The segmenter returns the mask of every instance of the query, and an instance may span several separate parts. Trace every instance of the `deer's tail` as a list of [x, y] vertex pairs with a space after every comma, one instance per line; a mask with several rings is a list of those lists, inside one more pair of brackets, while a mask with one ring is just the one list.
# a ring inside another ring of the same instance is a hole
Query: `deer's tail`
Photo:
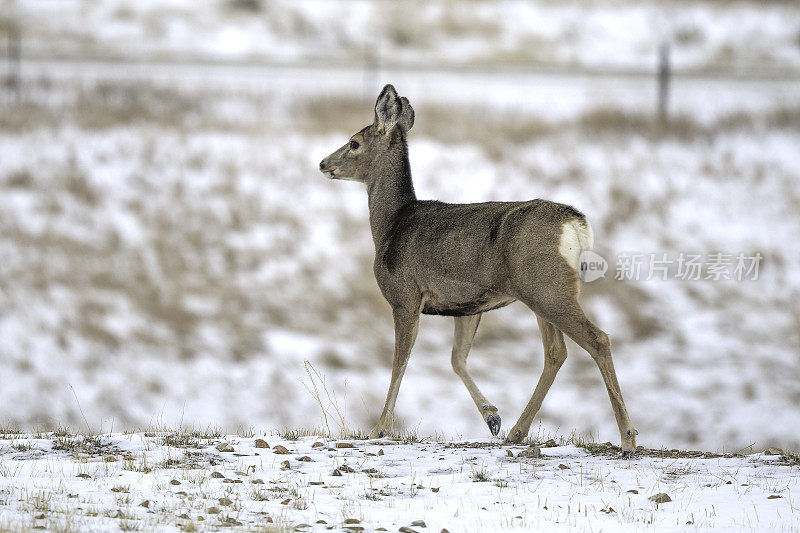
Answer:
[[562, 228], [559, 245], [559, 251], [569, 265], [578, 272], [580, 272], [580, 258], [581, 252], [593, 249], [594, 237], [592, 227], [584, 217], [569, 219], [563, 223]]

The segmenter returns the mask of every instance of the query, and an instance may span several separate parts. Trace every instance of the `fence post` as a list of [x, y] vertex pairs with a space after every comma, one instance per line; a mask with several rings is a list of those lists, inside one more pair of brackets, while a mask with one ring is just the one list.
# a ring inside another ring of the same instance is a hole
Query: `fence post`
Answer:
[[7, 74], [5, 82], [8, 91], [10, 103], [17, 103], [20, 101], [21, 81], [21, 33], [18, 26], [14, 20], [8, 24], [8, 52]]
[[664, 42], [659, 48], [658, 67], [657, 78], [658, 76], [658, 92], [657, 111], [659, 123], [662, 126], [666, 125], [669, 119], [668, 115], [669, 93], [671, 79], [670, 48], [668, 43]]

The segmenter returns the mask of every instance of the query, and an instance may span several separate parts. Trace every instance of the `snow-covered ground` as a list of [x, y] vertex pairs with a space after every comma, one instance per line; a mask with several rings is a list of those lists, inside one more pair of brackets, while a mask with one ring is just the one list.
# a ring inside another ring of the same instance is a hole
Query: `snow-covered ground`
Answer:
[[400, 440], [341, 440], [309, 435], [221, 435], [210, 432], [155, 432], [85, 436], [64, 433], [40, 435], [3, 434], [0, 443], [0, 528], [14, 530], [41, 528], [63, 531], [137, 530], [188, 531], [225, 529], [278, 532], [327, 530], [424, 532], [548, 531], [797, 531], [800, 527], [800, 461], [775, 449], [766, 454], [728, 456], [660, 450], [642, 450], [632, 459], [623, 459], [611, 447], [551, 442], [543, 447], [505, 446], [496, 441], [451, 442], [419, 440], [410, 435]]

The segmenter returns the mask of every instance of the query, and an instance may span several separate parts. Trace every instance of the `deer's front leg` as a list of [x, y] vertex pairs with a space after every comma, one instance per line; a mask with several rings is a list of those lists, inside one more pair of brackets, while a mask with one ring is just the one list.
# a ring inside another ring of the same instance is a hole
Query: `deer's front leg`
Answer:
[[377, 425], [370, 431], [369, 438], [380, 438], [390, 433], [393, 428], [393, 413], [402, 378], [408, 363], [410, 353], [416, 338], [418, 328], [419, 316], [419, 310], [409, 311], [394, 308], [393, 312], [395, 331], [395, 346], [391, 379], [384, 408]]

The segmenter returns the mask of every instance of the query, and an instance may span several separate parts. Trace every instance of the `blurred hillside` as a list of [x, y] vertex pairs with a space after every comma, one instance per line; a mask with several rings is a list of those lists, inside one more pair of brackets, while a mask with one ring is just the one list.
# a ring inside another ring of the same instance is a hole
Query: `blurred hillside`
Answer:
[[[0, 117], [0, 420], [27, 427], [85, 424], [117, 429], [157, 423], [223, 426], [308, 427], [322, 422], [304, 361], [314, 364], [352, 427], [369, 428], [380, 410], [388, 383], [393, 338], [390, 313], [372, 278], [372, 248], [363, 186], [328, 181], [317, 171], [317, 162], [371, 120], [377, 87], [391, 81], [414, 104], [418, 118], [410, 136], [412, 168], [419, 197], [456, 202], [545, 198], [572, 204], [587, 214], [595, 229], [597, 251], [613, 261], [619, 254], [759, 253], [764, 257], [757, 281], [615, 281], [614, 273], [585, 287], [587, 313], [611, 335], [626, 404], [646, 446], [734, 448], [775, 444], [797, 450], [800, 419], [800, 274], [795, 238], [800, 228], [800, 82], [800, 8], [790, 3], [668, 2], [655, 7], [631, 3], [497, 3], [271, 2], [15, 2], [4, 1], [2, 29], [21, 34], [20, 85], [6, 84]], [[397, 405], [403, 424], [424, 434], [483, 436], [486, 430], [449, 362], [452, 320], [425, 316]], [[534, 315], [517, 304], [484, 316], [469, 363], [472, 374], [510, 427], [529, 398], [543, 363]], [[540, 432], [592, 432], [615, 442], [616, 428], [599, 372], [588, 356], [571, 344], [569, 358], [542, 408]], [[657, 46], [670, 41], [675, 70], [667, 124], [654, 119]]]
[[193, 58], [336, 64], [381, 61], [394, 64], [504, 65], [609, 68], [651, 68], [657, 48], [663, 42], [674, 43], [676, 67], [684, 69], [753, 69], [800, 70], [798, 14], [795, 2], [717, 1], [676, 0], [661, 2], [570, 1], [566, 2], [513, 0], [460, 2], [453, 0], [387, 2], [372, 0], [217, 0], [197, 3], [191, 0], [121, 0], [89, 1], [73, 0], [39, 1], [2, 0], [5, 23], [17, 23], [27, 38], [26, 47], [33, 56], [89, 56], [111, 58]]

